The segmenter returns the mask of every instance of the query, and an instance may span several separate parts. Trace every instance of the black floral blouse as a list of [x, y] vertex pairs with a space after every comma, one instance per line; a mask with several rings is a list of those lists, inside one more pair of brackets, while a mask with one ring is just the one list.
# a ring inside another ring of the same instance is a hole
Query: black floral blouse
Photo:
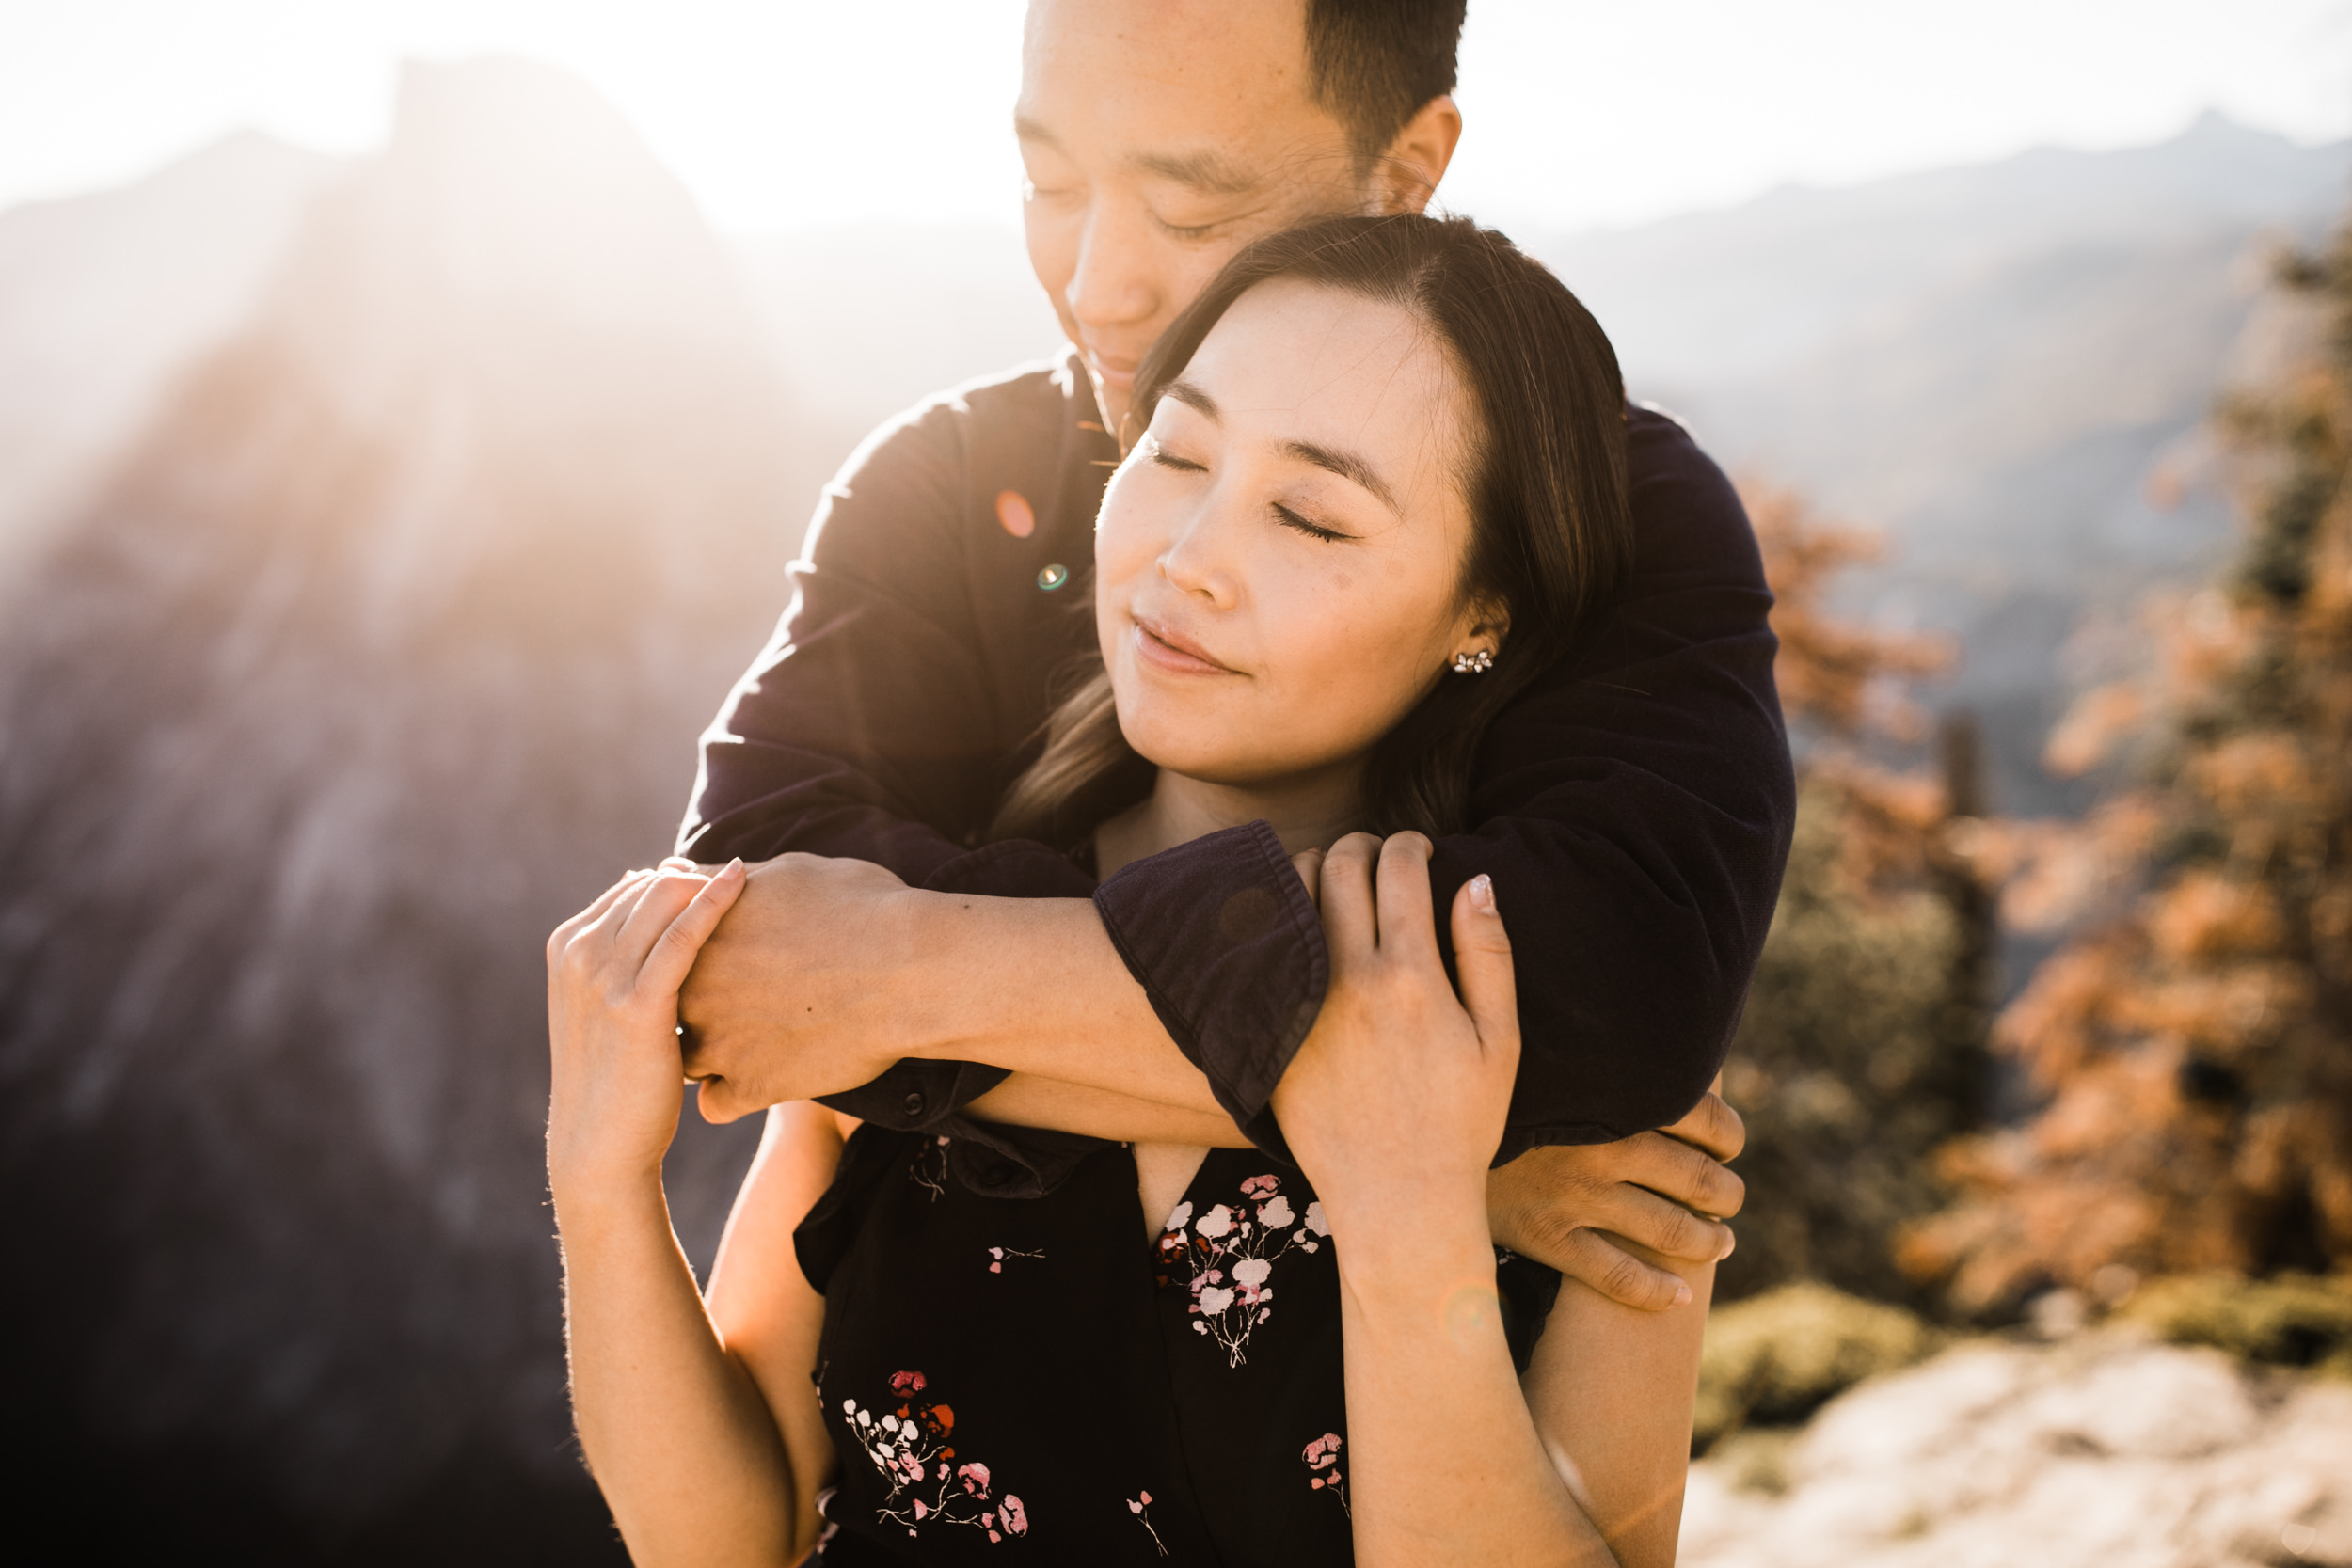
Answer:
[[[1353, 1560], [1338, 1281], [1324, 1213], [1304, 1178], [1256, 1150], [1212, 1150], [1154, 1244], [1144, 1238], [1133, 1156], [1124, 1146], [1095, 1147], [1044, 1196], [986, 1196], [954, 1172], [977, 1152], [955, 1139], [866, 1126], [850, 1137], [835, 1184], [795, 1236], [803, 1270], [827, 1299], [816, 1386], [839, 1460], [837, 1484], [821, 1501], [829, 1525], [822, 1564], [1073, 1563], [1344, 1564]], [[1505, 1321], [1522, 1369], [1559, 1286], [1556, 1272], [1501, 1252]]]

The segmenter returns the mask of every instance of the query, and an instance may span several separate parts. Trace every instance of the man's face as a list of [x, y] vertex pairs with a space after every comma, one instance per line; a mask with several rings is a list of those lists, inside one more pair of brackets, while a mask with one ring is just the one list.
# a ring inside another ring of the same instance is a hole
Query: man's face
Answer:
[[1026, 171], [1025, 232], [1032, 266], [1092, 376], [1107, 426], [1116, 434], [1126, 414], [1134, 374], [1150, 345], [1227, 261], [1249, 241], [1314, 216], [1361, 210], [1373, 198], [1357, 171], [1344, 126], [1310, 97], [1304, 0], [1034, 0], [1028, 12], [1016, 124]]

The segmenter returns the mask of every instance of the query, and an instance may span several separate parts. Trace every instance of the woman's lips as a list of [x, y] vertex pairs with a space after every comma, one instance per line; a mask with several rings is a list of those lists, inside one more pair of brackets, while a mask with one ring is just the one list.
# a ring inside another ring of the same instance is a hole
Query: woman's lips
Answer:
[[1157, 668], [1175, 673], [1237, 673], [1213, 658], [1203, 647], [1171, 627], [1138, 618], [1135, 622], [1134, 641], [1138, 657]]

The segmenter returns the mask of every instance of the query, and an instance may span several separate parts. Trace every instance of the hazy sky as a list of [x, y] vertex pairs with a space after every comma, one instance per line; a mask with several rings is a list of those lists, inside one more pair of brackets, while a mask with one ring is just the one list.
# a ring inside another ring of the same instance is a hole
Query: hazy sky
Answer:
[[[620, 104], [725, 228], [771, 229], [879, 218], [1016, 220], [1018, 167], [1007, 124], [1016, 80], [1020, 0], [0, 0], [0, 206], [126, 180], [235, 125], [255, 125], [315, 149], [359, 152], [383, 136], [397, 58], [498, 51], [529, 54], [570, 67]], [[1444, 198], [1491, 221], [1533, 227], [1614, 225], [1743, 199], [1788, 180], [1831, 183], [2005, 154], [2040, 142], [2106, 148], [2164, 138], [2207, 105], [2308, 141], [2352, 135], [2352, 0], [1472, 0], [1459, 94], [1470, 128]]]

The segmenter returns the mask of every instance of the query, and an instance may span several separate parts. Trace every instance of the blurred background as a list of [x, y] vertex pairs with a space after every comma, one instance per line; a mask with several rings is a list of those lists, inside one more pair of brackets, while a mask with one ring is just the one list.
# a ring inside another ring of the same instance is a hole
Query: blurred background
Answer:
[[[35, 1444], [18, 1502], [122, 1550], [233, 1549], [250, 1562], [619, 1560], [569, 1434], [539, 1139], [545, 1090], [540, 943], [616, 871], [663, 853], [693, 777], [693, 737], [772, 625], [816, 489], [870, 427], [930, 391], [1057, 349], [1018, 240], [1017, 0], [891, 4], [0, 0], [0, 1167], [7, 1194], [6, 1387]], [[1675, 409], [1742, 483], [1767, 547], [1804, 797], [1788, 888], [1726, 1079], [1751, 1130], [1750, 1200], [1709, 1333], [1686, 1561], [2352, 1562], [2352, 7], [2340, 0], [1991, 0], [1971, 8], [1676, 0], [1638, 8], [1472, 0], [1459, 97], [1470, 127], [1441, 200], [1510, 230], [1595, 308], [1640, 394]], [[705, 1268], [755, 1133], [684, 1120], [670, 1176], [683, 1240]]]

